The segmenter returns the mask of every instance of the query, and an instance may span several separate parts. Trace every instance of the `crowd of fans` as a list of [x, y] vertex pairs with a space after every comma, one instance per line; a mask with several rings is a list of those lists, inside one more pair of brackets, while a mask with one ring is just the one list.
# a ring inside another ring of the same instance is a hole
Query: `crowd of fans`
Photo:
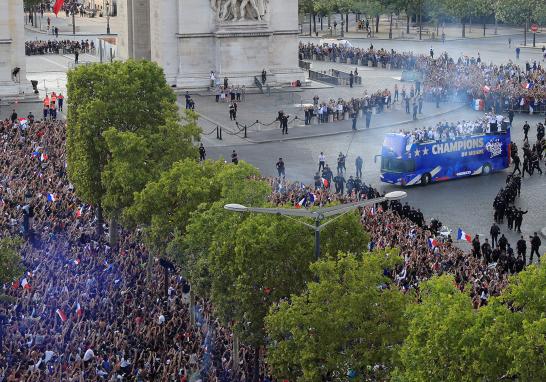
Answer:
[[418, 78], [422, 78], [424, 96], [432, 98], [439, 97], [443, 98], [454, 97], [466, 102], [475, 99], [484, 99], [485, 109], [488, 110], [493, 107], [498, 111], [507, 110], [523, 111], [532, 113], [546, 110], [546, 86], [545, 81], [546, 71], [539, 61], [526, 62], [524, 68], [510, 61], [504, 65], [484, 64], [478, 51], [477, 57], [462, 56], [457, 59], [450, 57], [446, 52], [435, 58], [432, 48], [429, 55], [415, 55], [411, 52], [403, 53], [392, 50], [376, 49], [371, 45], [368, 49], [342, 46], [324, 46], [300, 43], [299, 50], [300, 59], [313, 59], [331, 61], [341, 60], [342, 62], [354, 65], [375, 66], [386, 68], [388, 63], [390, 68], [419, 72]]
[[88, 39], [79, 41], [73, 40], [43, 40], [25, 41], [25, 54], [28, 56], [34, 55], [57, 54], [74, 54], [75, 52], [84, 53], [93, 53], [95, 49], [94, 41], [89, 41]]
[[[97, 220], [92, 207], [79, 202], [66, 175], [65, 124], [60, 121], [19, 122], [6, 119], [0, 123], [0, 138], [4, 149], [0, 154], [3, 171], [0, 180], [0, 223], [3, 237], [21, 234], [26, 240], [22, 250], [25, 278], [4, 286], [4, 293], [16, 299], [14, 303], [0, 302], [0, 379], [10, 382], [56, 380], [68, 381], [129, 380], [141, 381], [160, 380], [215, 380], [219, 381], [244, 380], [250, 374], [253, 352], [242, 345], [239, 356], [238, 375], [233, 372], [232, 338], [229, 329], [221, 326], [211, 314], [212, 308], [208, 301], [197, 299], [194, 312], [196, 324], [191, 326], [187, 281], [172, 271], [164, 284], [162, 264], [149, 255], [137, 231], [121, 231], [118, 245], [111, 247]], [[507, 275], [522, 269], [525, 264], [505, 247], [479, 246], [471, 255], [452, 244], [451, 237], [429, 244], [438, 233], [438, 224], [427, 225], [420, 210], [395, 202], [362, 209], [362, 225], [371, 235], [370, 248], [398, 247], [405, 263], [389, 273], [402, 290], [417, 289], [420, 282], [436, 274], [447, 272], [454, 274], [459, 288], [471, 283], [475, 306], [485, 305], [489, 295], [497, 295], [506, 284]], [[347, 192], [332, 192], [328, 182], [315, 183], [314, 188], [280, 179], [270, 179], [273, 191], [269, 201], [276, 205], [295, 205], [305, 198], [305, 207], [338, 201], [343, 203], [381, 196], [375, 188], [360, 181], [347, 182]]]
[[[6, 120], [0, 122], [0, 137], [3, 148], [0, 158], [3, 170], [0, 181], [0, 223], [3, 237], [21, 234], [26, 240], [22, 251], [25, 274], [24, 278], [4, 287], [5, 294], [16, 299], [14, 303], [0, 302], [0, 381], [67, 381], [132, 380], [136, 381], [169, 380], [185, 381], [201, 379], [227, 381], [232, 367], [229, 332], [210, 316], [211, 306], [207, 301], [196, 300], [196, 326], [191, 326], [185, 280], [173, 273], [168, 280], [168, 298], [164, 295], [163, 268], [153, 260], [148, 268], [148, 254], [137, 232], [122, 232], [118, 247], [113, 248], [108, 245], [107, 236], [99, 233], [93, 209], [78, 200], [66, 175], [65, 126], [61, 121], [43, 121], [23, 124]], [[239, 370], [241, 374], [247, 373], [252, 353], [246, 349], [241, 349]], [[148, 272], [153, 279], [149, 282], [145, 279]]]

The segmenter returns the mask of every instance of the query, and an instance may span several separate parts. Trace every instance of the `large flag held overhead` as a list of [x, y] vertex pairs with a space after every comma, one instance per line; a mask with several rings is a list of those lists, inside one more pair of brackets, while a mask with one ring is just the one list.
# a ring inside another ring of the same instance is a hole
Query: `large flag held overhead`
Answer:
[[55, 5], [54, 3], [53, 11], [55, 15], [59, 15], [58, 14], [64, 3], [64, 0], [56, 0]]
[[458, 229], [457, 240], [464, 240], [470, 243], [472, 242], [471, 236], [463, 231], [461, 228]]

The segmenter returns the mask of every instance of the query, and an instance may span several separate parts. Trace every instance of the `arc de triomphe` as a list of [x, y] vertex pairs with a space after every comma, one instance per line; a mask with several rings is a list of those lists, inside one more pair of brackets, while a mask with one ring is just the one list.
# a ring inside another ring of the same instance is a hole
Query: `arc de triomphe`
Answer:
[[298, 66], [298, 2], [294, 0], [123, 0], [119, 6], [119, 17], [124, 20], [119, 36], [118, 50], [120, 58], [145, 58], [158, 62], [164, 69], [168, 82], [182, 88], [192, 87], [196, 88], [209, 86], [209, 74], [213, 69], [219, 78], [230, 77], [230, 83], [251, 85], [264, 68], [268, 73], [268, 82], [285, 83], [304, 79], [303, 73]]

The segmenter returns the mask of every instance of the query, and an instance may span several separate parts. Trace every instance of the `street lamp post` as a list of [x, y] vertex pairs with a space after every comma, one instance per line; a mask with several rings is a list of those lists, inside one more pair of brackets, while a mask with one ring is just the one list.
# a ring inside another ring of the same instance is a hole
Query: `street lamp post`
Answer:
[[[320, 232], [329, 224], [336, 220], [343, 215], [358, 208], [379, 203], [386, 201], [399, 200], [407, 197], [407, 193], [403, 191], [395, 191], [389, 193], [382, 197], [373, 199], [369, 199], [353, 203], [337, 205], [332, 207], [320, 208], [316, 210], [286, 209], [282, 208], [263, 208], [249, 207], [238, 204], [227, 204], [223, 207], [228, 211], [237, 212], [249, 212], [279, 215], [285, 216], [289, 218], [296, 217], [304, 217], [314, 219], [314, 225], [313, 225], [294, 219], [295, 221], [312, 229], [315, 234], [315, 246], [314, 250], [317, 261], [320, 256]], [[323, 219], [336, 216], [336, 217], [322, 224]]]
[[106, 9], [107, 27], [107, 35], [111, 34], [110, 33], [110, 11], [109, 6], [110, 4], [108, 0], [106, 2]]

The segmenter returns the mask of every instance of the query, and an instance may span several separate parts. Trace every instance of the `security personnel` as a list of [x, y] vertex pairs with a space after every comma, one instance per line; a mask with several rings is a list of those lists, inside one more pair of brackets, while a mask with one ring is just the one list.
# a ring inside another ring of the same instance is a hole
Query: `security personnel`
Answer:
[[347, 193], [349, 196], [352, 192], [354, 187], [354, 181], [353, 176], [350, 176], [349, 179], [346, 184], [347, 184]]
[[478, 257], [479, 259], [481, 256], [481, 252], [480, 254], [481, 247], [479, 237], [478, 235], [475, 235], [474, 239], [472, 240], [473, 252], [474, 256]]
[[517, 244], [516, 244], [518, 256], [522, 256], [524, 263], [526, 263], [526, 251], [527, 247], [526, 242], [523, 237], [522, 235], [520, 239], [521, 240], [518, 240]]
[[206, 158], [206, 151], [203, 145], [203, 143], [201, 143], [199, 147], [199, 149], [200, 161], [204, 161]]
[[528, 141], [528, 134], [530, 127], [530, 126], [526, 120], [525, 123], [523, 127], [524, 136], [524, 140]]
[[407, 201], [403, 207], [402, 212], [402, 213], [404, 217], [408, 217], [409, 215], [409, 211], [410, 213], [411, 208], [408, 203]]
[[344, 178], [342, 173], [338, 173], [333, 179], [335, 185], [336, 193], [339, 194], [343, 194], [344, 190], [344, 186], [346, 182], [345, 178]]
[[508, 241], [504, 235], [505, 234], [501, 234], [501, 236], [499, 239], [498, 244], [501, 251], [506, 251], [508, 243]]
[[356, 193], [359, 193], [361, 191], [362, 187], [362, 182], [360, 178], [355, 178], [354, 181], [354, 188]]
[[523, 215], [527, 213], [528, 211], [523, 212], [521, 209], [519, 209], [515, 208], [514, 217], [515, 226], [514, 229], [521, 233], [521, 226], [523, 219]]
[[513, 161], [514, 165], [514, 169], [512, 173], [512, 175], [515, 174], [516, 170], [521, 176], [521, 171], [520, 166], [521, 160], [517, 154], [516, 152], [516, 154], [512, 156]]
[[530, 240], [531, 245], [530, 262], [531, 264], [533, 261], [533, 256], [535, 252], [539, 261], [540, 261], [540, 256], [539, 249], [541, 245], [541, 241], [536, 231], [533, 236], [530, 237], [531, 241]]
[[491, 244], [494, 249], [497, 245], [498, 247], [498, 235], [500, 234], [500, 230], [499, 226], [494, 223], [493, 223], [492, 227], [491, 225], [490, 233], [492, 241]]
[[492, 250], [487, 238], [486, 238], [484, 243], [481, 246], [481, 251], [487, 263], [491, 263], [491, 258]]
[[506, 215], [507, 219], [508, 229], [512, 230], [513, 229], [514, 217], [514, 211], [512, 207], [507, 207], [506, 210]]

